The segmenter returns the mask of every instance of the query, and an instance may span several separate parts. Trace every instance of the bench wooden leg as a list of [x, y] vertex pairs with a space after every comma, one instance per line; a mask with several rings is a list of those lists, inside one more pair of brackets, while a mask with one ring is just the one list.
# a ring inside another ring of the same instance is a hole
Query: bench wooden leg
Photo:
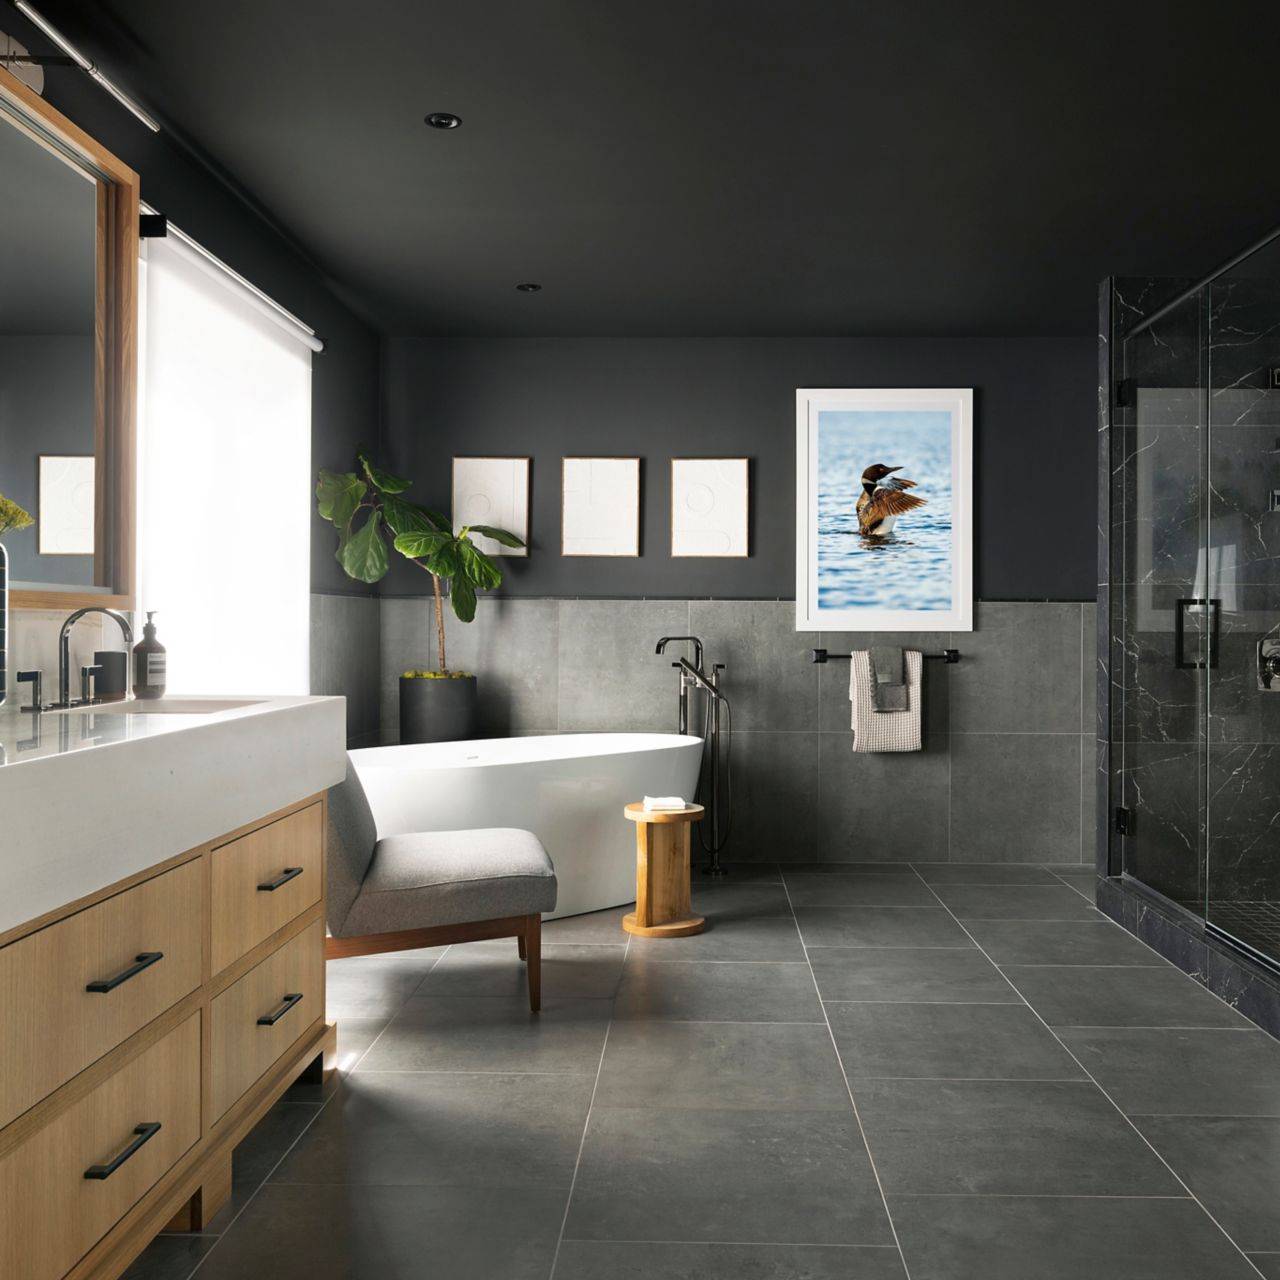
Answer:
[[540, 964], [541, 954], [541, 914], [534, 914], [527, 917], [523, 940], [523, 951], [527, 964], [527, 976], [531, 1011], [536, 1012], [540, 1011], [541, 981]]
[[518, 954], [521, 961], [527, 960], [526, 942], [524, 932], [517, 936]]

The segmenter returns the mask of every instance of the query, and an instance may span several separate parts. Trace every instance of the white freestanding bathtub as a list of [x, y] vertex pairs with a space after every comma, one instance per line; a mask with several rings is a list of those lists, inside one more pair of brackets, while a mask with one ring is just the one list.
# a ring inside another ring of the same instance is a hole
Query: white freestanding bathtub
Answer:
[[529, 829], [539, 837], [555, 864], [559, 895], [553, 918], [630, 903], [635, 899], [635, 825], [623, 818], [623, 805], [647, 795], [680, 795], [690, 801], [695, 794], [703, 746], [701, 738], [657, 733], [581, 733], [355, 749], [349, 753], [372, 807], [380, 838], [408, 832], [510, 827]]

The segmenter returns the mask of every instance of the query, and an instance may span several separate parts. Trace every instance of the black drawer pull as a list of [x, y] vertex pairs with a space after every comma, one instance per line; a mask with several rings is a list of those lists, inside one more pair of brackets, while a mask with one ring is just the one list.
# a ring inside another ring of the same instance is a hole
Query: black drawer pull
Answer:
[[164, 952], [139, 953], [135, 958], [135, 963], [112, 978], [105, 980], [98, 980], [88, 983], [85, 990], [91, 993], [108, 993], [143, 971], [163, 958]]
[[83, 1177], [87, 1180], [106, 1180], [128, 1160], [157, 1133], [161, 1130], [162, 1125], [158, 1122], [138, 1124], [133, 1131], [135, 1137], [129, 1145], [107, 1164], [92, 1166], [85, 1171]]
[[271, 1013], [262, 1016], [257, 1019], [257, 1025], [264, 1026], [273, 1026], [298, 1003], [303, 999], [303, 993], [286, 994], [280, 1007]]
[[267, 892], [273, 892], [291, 880], [303, 873], [303, 867], [285, 868], [278, 878], [272, 881], [258, 884], [257, 890]]

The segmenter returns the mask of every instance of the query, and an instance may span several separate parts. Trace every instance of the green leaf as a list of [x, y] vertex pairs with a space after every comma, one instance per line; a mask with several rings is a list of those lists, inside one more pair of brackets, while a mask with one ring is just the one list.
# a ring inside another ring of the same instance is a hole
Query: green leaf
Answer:
[[341, 562], [348, 575], [357, 580], [371, 583], [379, 581], [388, 572], [389, 562], [387, 546], [380, 533], [381, 515], [375, 511], [364, 525], [352, 534], [341, 551]]
[[394, 542], [395, 549], [407, 557], [414, 559], [434, 557], [453, 540], [451, 534], [428, 529], [397, 533]]
[[492, 559], [476, 548], [469, 538], [463, 537], [458, 540], [458, 548], [463, 569], [468, 579], [477, 587], [483, 589], [492, 589], [501, 585], [503, 578], [502, 572]]
[[469, 623], [474, 619], [476, 608], [476, 592], [471, 583], [464, 577], [460, 575], [452, 580], [450, 587], [450, 596], [454, 612], [460, 622]]
[[397, 494], [406, 490], [411, 486], [411, 481], [394, 475], [379, 468], [372, 464], [366, 454], [362, 451], [357, 455], [367, 477], [372, 485], [382, 493]]
[[457, 544], [450, 536], [437, 553], [426, 562], [427, 569], [438, 577], [449, 579], [460, 573], [462, 569], [462, 563]]
[[353, 473], [337, 473], [322, 469], [316, 487], [317, 510], [321, 517], [332, 522], [341, 530], [348, 526], [367, 490], [366, 484]]
[[442, 516], [407, 500], [387, 494], [382, 499], [383, 514], [387, 524], [394, 534], [422, 532], [436, 532], [451, 533], [448, 523]]
[[525, 542], [516, 535], [506, 530], [482, 525], [469, 525], [470, 531], [492, 539], [507, 547], [518, 548], [526, 546]]

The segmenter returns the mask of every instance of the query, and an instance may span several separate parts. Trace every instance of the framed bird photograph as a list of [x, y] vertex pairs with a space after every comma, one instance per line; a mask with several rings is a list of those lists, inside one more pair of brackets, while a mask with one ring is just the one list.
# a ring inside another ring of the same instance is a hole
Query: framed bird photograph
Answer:
[[972, 388], [954, 389], [802, 389], [797, 391], [797, 545], [796, 627], [798, 631], [972, 631]]

